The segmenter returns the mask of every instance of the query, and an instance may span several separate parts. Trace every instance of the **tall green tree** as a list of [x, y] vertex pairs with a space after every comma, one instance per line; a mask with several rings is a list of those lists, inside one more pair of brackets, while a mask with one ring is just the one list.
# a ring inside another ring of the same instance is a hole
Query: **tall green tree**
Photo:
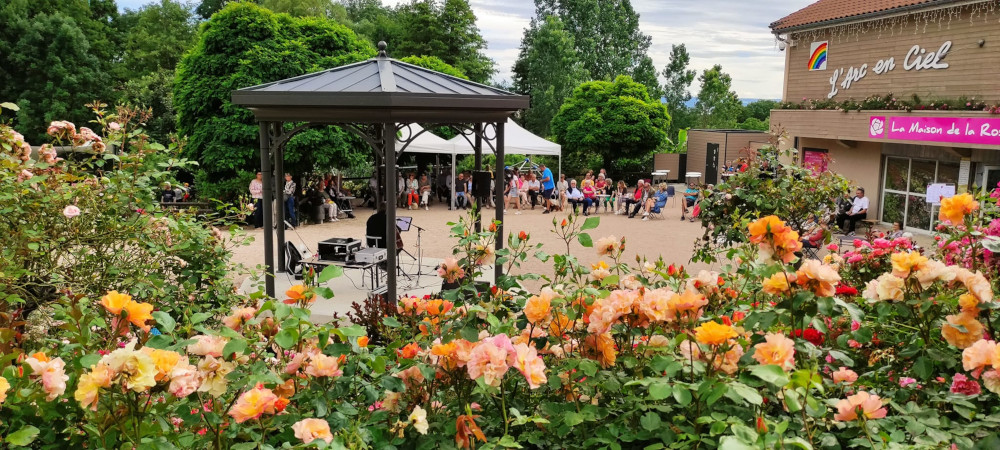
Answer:
[[379, 41], [384, 41], [394, 46], [403, 40], [403, 28], [398, 19], [399, 14], [395, 8], [389, 8], [383, 5], [381, 0], [341, 0], [347, 11], [347, 16], [355, 33], [376, 45]]
[[52, 0], [13, 0], [0, 6], [0, 70], [0, 99], [17, 103], [20, 107], [15, 125], [31, 140], [39, 142], [50, 120], [66, 119], [85, 127], [93, 116], [84, 105], [96, 99], [114, 101], [113, 82], [110, 65], [116, 53], [111, 40], [117, 39], [113, 25], [118, 11], [106, 11], [109, 2], [94, 0], [94, 10], [84, 0], [66, 0], [61, 2]]
[[516, 92], [531, 96], [531, 107], [522, 114], [522, 121], [526, 129], [543, 136], [549, 136], [552, 119], [575, 87], [588, 79], [588, 75], [575, 48], [572, 35], [566, 30], [561, 20], [555, 16], [547, 16], [543, 20], [533, 19], [522, 40], [519, 56], [513, 68], [513, 88]]
[[136, 10], [126, 10], [117, 22], [121, 33], [123, 53], [118, 72], [120, 76], [117, 86], [120, 90], [120, 100], [135, 105], [147, 107], [152, 110], [152, 119], [145, 126], [148, 133], [157, 141], [166, 142], [170, 134], [176, 131], [176, 120], [172, 95], [175, 68], [183, 56], [195, 43], [197, 27], [194, 11], [189, 5], [176, 0], [161, 0], [157, 3], [150, 3]]
[[536, 16], [541, 18], [551, 14], [560, 18], [574, 38], [574, 42], [585, 68], [593, 79], [602, 80], [612, 80], [621, 75], [628, 75], [639, 81], [645, 83], [651, 96], [659, 93], [659, 87], [655, 80], [655, 70], [649, 75], [652, 66], [645, 67], [644, 62], [648, 55], [648, 50], [651, 44], [651, 37], [641, 32], [639, 28], [639, 16], [632, 6], [630, 0], [535, 0]]
[[345, 25], [349, 23], [347, 10], [345, 6], [332, 0], [258, 0], [259, 5], [276, 13], [285, 13], [297, 17], [307, 17], [309, 16], [326, 18]]
[[571, 166], [575, 161], [601, 165], [611, 171], [620, 170], [617, 163], [623, 160], [647, 158], [666, 139], [670, 118], [664, 105], [650, 97], [646, 86], [637, 83], [627, 76], [619, 76], [614, 82], [602, 81], [586, 82], [577, 87], [552, 121], [552, 132], [556, 139], [563, 147]]
[[701, 84], [697, 102], [695, 107], [698, 114], [698, 126], [705, 128], [735, 128], [742, 105], [737, 95], [731, 88], [732, 81], [731, 76], [722, 71], [721, 65], [716, 64], [711, 69], [707, 69], [698, 77]]
[[459, 78], [467, 80], [470, 79], [463, 72], [444, 62], [439, 58], [432, 56], [409, 56], [399, 59], [403, 62], [411, 64], [439, 72]]
[[680, 139], [679, 131], [695, 126], [697, 117], [694, 111], [686, 104], [692, 98], [689, 89], [696, 76], [696, 71], [689, 68], [690, 56], [684, 43], [672, 46], [669, 61], [662, 74], [666, 81], [663, 86], [664, 96], [672, 120], [669, 135], [676, 143]]
[[476, 24], [476, 17], [467, 0], [416, 0], [409, 4], [401, 5], [395, 14], [402, 28], [402, 33], [395, 42], [388, 41], [390, 55], [396, 57], [416, 55], [435, 56], [464, 73], [473, 81], [486, 83], [495, 72], [494, 62], [482, 52], [487, 46]]
[[[190, 137], [186, 156], [201, 163], [201, 172], [196, 176], [203, 193], [227, 199], [244, 192], [244, 186], [258, 166], [258, 129], [250, 111], [230, 103], [232, 90], [360, 61], [375, 55], [375, 49], [344, 26], [316, 17], [297, 18], [284, 14], [277, 14], [253, 4], [236, 2], [228, 5], [203, 25], [197, 44], [184, 58], [178, 67], [174, 90], [179, 132]], [[369, 155], [362, 145], [345, 131], [332, 128], [300, 133], [287, 144], [285, 166], [290, 172], [301, 173], [355, 162]]]
[[207, 20], [214, 14], [219, 11], [228, 3], [235, 0], [202, 0], [195, 9], [195, 13], [202, 19]]

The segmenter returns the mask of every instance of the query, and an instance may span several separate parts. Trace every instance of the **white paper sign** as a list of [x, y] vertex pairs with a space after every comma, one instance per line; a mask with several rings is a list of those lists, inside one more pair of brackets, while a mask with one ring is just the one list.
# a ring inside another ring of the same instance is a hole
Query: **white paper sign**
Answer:
[[929, 184], [926, 191], [926, 202], [932, 204], [940, 204], [940, 200], [943, 198], [949, 198], [954, 196], [956, 192], [955, 185], [952, 184], [936, 183], [934, 184]]

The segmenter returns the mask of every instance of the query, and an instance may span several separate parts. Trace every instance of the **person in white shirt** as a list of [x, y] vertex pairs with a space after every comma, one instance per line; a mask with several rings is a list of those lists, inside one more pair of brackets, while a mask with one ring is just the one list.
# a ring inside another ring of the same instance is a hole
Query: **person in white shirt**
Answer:
[[572, 205], [573, 213], [576, 214], [578, 205], [585, 205], [585, 199], [582, 191], [577, 188], [577, 183], [575, 179], [570, 179], [570, 185], [566, 192], [566, 197], [570, 205]]
[[[837, 216], [837, 225], [840, 229], [845, 231], [849, 235], [853, 235], [855, 231], [857, 222], [866, 219], [869, 206], [869, 199], [865, 196], [865, 189], [858, 187], [855, 193], [855, 197], [853, 200], [851, 209], [846, 213], [842, 213]], [[845, 230], [845, 221], [848, 227]]]

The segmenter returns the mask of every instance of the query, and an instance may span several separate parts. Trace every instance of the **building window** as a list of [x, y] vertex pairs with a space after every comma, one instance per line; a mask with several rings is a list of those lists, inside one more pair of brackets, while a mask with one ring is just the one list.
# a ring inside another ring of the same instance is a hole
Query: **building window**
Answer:
[[929, 184], [938, 183], [956, 184], [958, 180], [959, 167], [958, 163], [900, 157], [886, 157], [884, 168], [881, 208], [881, 221], [886, 223], [903, 222], [905, 228], [922, 231], [931, 231], [937, 223], [938, 206], [926, 203], [926, 189]]

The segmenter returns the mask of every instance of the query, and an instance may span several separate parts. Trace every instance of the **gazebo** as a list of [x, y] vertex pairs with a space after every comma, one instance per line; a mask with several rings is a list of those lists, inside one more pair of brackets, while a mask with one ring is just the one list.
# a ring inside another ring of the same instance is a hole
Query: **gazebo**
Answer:
[[[385, 42], [379, 42], [377, 57], [357, 63], [233, 91], [231, 103], [249, 108], [259, 124], [261, 171], [273, 181], [264, 183], [263, 198], [266, 294], [274, 297], [274, 214], [272, 203], [275, 193], [282, 184], [284, 149], [290, 138], [304, 129], [323, 126], [339, 126], [360, 136], [373, 150], [383, 195], [377, 195], [377, 200], [397, 198], [396, 163], [399, 154], [424, 131], [413, 132], [410, 124], [420, 123], [426, 128], [449, 126], [459, 131], [474, 149], [476, 170], [481, 170], [484, 144], [496, 154], [496, 173], [503, 173], [505, 123], [513, 112], [529, 107], [529, 98], [392, 59], [387, 56]], [[387, 295], [397, 299], [395, 230], [396, 222], [394, 203], [390, 201], [386, 207]], [[278, 252], [277, 271], [285, 272], [285, 245], [284, 226], [277, 228]], [[497, 208], [498, 234], [503, 235], [503, 208]], [[503, 184], [497, 183], [493, 193], [502, 203]], [[284, 208], [277, 208], [277, 224], [284, 224]], [[496, 239], [496, 249], [501, 250], [504, 241], [503, 237]], [[495, 264], [495, 276], [501, 276], [501, 264]], [[397, 151], [396, 141], [403, 143]]]

